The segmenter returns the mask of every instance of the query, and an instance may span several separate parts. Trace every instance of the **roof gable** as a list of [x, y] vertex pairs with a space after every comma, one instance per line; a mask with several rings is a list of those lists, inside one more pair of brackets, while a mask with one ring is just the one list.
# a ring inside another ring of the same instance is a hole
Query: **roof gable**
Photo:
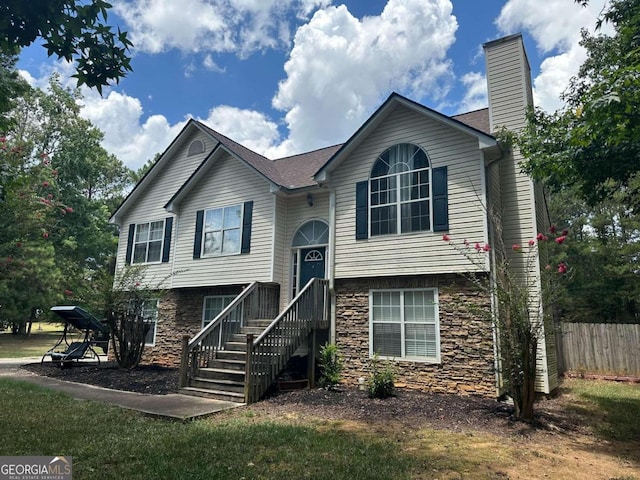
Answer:
[[190, 119], [157, 160], [147, 171], [113, 213], [109, 220], [110, 223], [119, 224], [121, 218], [126, 212], [144, 192], [147, 186], [153, 183], [165, 166], [166, 166], [173, 156], [191, 134], [196, 131], [202, 131], [201, 124], [193, 119]]
[[[497, 143], [496, 138], [462, 120], [471, 120], [471, 117], [464, 117], [465, 114], [457, 116], [463, 118], [450, 117], [422, 105], [394, 92], [387, 99], [332, 157], [322, 166], [318, 170], [313, 178], [318, 182], [326, 181], [331, 171], [338, 167], [342, 162], [353, 151], [399, 106], [403, 106], [420, 114], [477, 139], [479, 148], [495, 147]], [[480, 112], [475, 120], [479, 120], [482, 115]], [[479, 121], [477, 126], [482, 126]]]

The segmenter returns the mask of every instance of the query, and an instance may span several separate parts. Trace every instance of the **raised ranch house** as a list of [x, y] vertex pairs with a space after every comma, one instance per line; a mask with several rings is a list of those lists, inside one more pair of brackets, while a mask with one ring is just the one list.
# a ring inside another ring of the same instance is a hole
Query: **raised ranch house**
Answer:
[[[519, 156], [500, 146], [492, 132], [523, 127], [526, 107], [532, 103], [529, 66], [520, 34], [485, 43], [489, 108], [450, 117], [393, 93], [344, 144], [276, 160], [265, 158], [195, 120], [191, 119], [111, 218], [122, 229], [116, 266], [144, 265], [144, 285], [162, 288], [168, 293], [144, 306], [151, 325], [144, 361], [181, 366], [184, 391], [245, 402], [258, 400], [295, 352], [312, 353], [325, 341], [337, 342], [344, 356], [345, 381], [353, 385], [365, 375], [374, 351], [395, 363], [398, 382], [408, 387], [437, 392], [497, 396], [499, 388], [495, 335], [491, 323], [468, 304], [490, 310], [491, 298], [475, 289], [464, 273], [491, 274], [492, 251], [479, 253], [480, 263], [474, 263], [443, 241], [443, 234], [483, 245], [524, 244], [544, 227], [544, 208], [539, 190], [518, 168]], [[554, 339], [550, 332], [539, 346], [537, 390], [548, 393], [557, 386]]]

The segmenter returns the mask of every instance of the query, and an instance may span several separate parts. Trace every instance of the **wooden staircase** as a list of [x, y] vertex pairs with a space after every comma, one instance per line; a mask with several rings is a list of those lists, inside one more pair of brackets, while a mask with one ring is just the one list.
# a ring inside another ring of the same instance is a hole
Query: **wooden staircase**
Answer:
[[276, 379], [296, 350], [307, 340], [314, 342], [314, 332], [319, 328], [329, 328], [329, 295], [328, 280], [313, 278], [306, 285], [283, 311], [279, 313], [279, 285], [255, 282], [248, 286], [211, 322], [192, 339], [183, 338], [180, 372], [180, 389], [181, 393], [241, 403], [250, 403], [258, 401]]
[[272, 319], [256, 319], [247, 321], [245, 326], [241, 327], [239, 333], [233, 334], [230, 338], [216, 354], [216, 358], [209, 360], [208, 367], [198, 368], [197, 376], [189, 379], [189, 386], [180, 389], [180, 393], [240, 403], [245, 403], [245, 381], [246, 363], [247, 335], [259, 336], [271, 323]]

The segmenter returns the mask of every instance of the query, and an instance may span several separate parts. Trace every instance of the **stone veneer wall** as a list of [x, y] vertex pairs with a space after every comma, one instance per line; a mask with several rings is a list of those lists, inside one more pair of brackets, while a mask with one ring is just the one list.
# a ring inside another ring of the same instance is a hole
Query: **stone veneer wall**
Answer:
[[206, 288], [173, 290], [169, 292], [160, 299], [158, 309], [158, 320], [155, 343], [154, 347], [146, 346], [143, 354], [142, 363], [179, 367], [181, 354], [181, 340], [184, 335], [191, 337], [195, 336], [201, 329], [204, 303], [204, 296], [223, 295], [238, 295], [243, 287], [237, 286], [231, 287], [210, 287]]
[[[476, 307], [489, 310], [491, 302], [488, 295], [474, 287], [468, 279], [454, 275], [349, 279], [336, 280], [336, 340], [344, 356], [344, 379], [347, 384], [356, 385], [359, 377], [368, 378], [370, 358], [369, 351], [369, 289], [438, 288], [441, 360], [439, 364], [393, 360], [396, 376], [396, 385], [425, 391], [491, 397], [497, 396], [492, 327], [490, 321], [472, 310]], [[471, 309], [464, 305], [474, 305]]]

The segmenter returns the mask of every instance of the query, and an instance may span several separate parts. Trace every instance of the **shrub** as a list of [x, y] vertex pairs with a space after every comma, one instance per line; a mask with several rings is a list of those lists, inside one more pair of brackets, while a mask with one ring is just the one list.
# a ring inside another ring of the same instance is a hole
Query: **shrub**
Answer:
[[325, 343], [327, 344], [320, 346], [320, 355], [319, 359], [321, 375], [319, 382], [321, 386], [328, 389], [332, 389], [340, 383], [342, 367], [342, 357], [336, 344]]
[[395, 372], [390, 362], [382, 362], [379, 358], [378, 353], [375, 353], [371, 361], [371, 372], [367, 386], [367, 390], [370, 397], [377, 398], [386, 398], [394, 394], [395, 384]]

